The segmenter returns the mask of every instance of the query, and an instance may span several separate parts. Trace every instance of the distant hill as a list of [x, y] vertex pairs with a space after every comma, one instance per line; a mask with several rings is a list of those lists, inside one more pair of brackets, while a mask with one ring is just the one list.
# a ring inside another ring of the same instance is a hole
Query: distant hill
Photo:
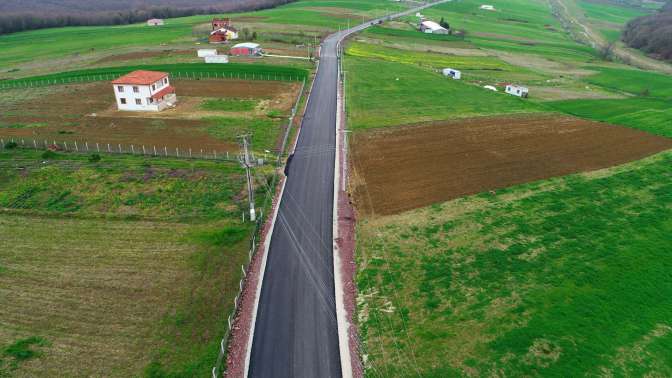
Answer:
[[292, 0], [0, 0], [0, 34], [4, 34], [27, 30], [67, 26], [108, 25], [115, 25], [141, 22], [151, 18], [168, 18], [204, 14], [261, 9], [291, 2]]
[[628, 23], [623, 33], [623, 41], [629, 46], [640, 50], [655, 58], [672, 61], [672, 1], [670, 1], [656, 14], [638, 18]]

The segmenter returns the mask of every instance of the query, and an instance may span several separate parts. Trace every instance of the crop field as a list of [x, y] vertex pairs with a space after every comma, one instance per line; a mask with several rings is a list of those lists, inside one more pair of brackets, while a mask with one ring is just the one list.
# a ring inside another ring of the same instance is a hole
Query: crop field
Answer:
[[52, 376], [202, 376], [208, 374], [214, 363], [238, 286], [241, 265], [248, 257], [250, 226], [240, 223], [240, 213], [245, 203], [240, 194], [245, 185], [244, 174], [236, 164], [179, 161], [103, 155], [101, 161], [90, 161], [87, 156], [64, 154], [42, 156], [40, 151], [6, 150], [0, 153], [0, 201], [0, 237], [3, 241], [0, 264], [0, 347], [30, 351], [23, 354], [4, 353], [0, 359], [0, 373], [15, 376], [47, 375]]
[[[300, 84], [293, 82], [267, 81], [219, 80], [172, 80], [179, 98], [176, 108], [157, 113], [120, 112], [116, 110], [115, 100], [111, 85], [107, 82], [67, 85], [28, 89], [7, 90], [0, 92], [0, 97], [4, 100], [0, 106], [0, 137], [6, 140], [13, 138], [52, 142], [60, 142], [99, 143], [103, 150], [110, 144], [114, 147], [118, 144], [163, 148], [201, 151], [233, 152], [238, 150], [236, 136], [244, 132], [252, 132], [255, 149], [276, 149], [288, 116], [297, 98]], [[245, 101], [250, 107], [244, 109], [219, 106], [214, 108], [206, 107], [214, 102], [236, 104]]]
[[672, 211], [671, 152], [666, 152], [623, 166], [524, 185], [447, 202], [393, 216], [360, 219], [358, 223], [358, 247], [359, 326], [365, 341], [367, 375], [376, 377], [421, 376], [434, 377], [457, 376], [671, 376], [672, 364], [669, 351], [672, 347], [672, 282], [669, 277], [672, 261], [669, 251]]
[[637, 131], [555, 114], [538, 116], [496, 117], [479, 118], [354, 133], [351, 141], [352, 161], [351, 185], [357, 209], [366, 215], [384, 215], [393, 214], [464, 196], [503, 188], [513, 185], [567, 174], [604, 168], [639, 159], [672, 147], [672, 140]]

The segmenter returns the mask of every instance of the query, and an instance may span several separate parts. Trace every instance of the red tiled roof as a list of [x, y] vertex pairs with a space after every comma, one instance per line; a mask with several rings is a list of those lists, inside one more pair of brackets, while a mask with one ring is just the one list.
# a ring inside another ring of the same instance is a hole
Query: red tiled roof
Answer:
[[160, 99], [167, 94], [176, 92], [175, 91], [175, 88], [171, 86], [166, 86], [166, 87], [157, 92], [151, 96], [154, 99]]
[[145, 85], [149, 85], [162, 79], [169, 74], [164, 72], [151, 71], [137, 70], [139, 71], [134, 71], [126, 75], [120, 77], [112, 82], [112, 84], [126, 84]]

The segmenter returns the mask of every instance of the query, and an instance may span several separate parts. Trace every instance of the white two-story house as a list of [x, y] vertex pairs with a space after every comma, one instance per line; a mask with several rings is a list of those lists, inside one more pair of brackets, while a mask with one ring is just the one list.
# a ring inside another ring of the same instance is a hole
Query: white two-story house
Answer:
[[117, 104], [119, 110], [124, 111], [161, 111], [168, 107], [173, 106], [177, 101], [175, 90], [170, 84], [168, 73], [162, 72], [138, 70], [120, 77], [112, 82]]

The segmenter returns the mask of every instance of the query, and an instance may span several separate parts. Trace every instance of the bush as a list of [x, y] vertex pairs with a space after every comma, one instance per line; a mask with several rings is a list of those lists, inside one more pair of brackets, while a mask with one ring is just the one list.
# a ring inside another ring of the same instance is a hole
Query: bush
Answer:
[[89, 162], [99, 162], [101, 160], [101, 156], [97, 153], [95, 153], [89, 156]]
[[4, 146], [5, 149], [14, 149], [18, 147], [18, 144], [16, 142], [10, 141], [11, 142], [7, 142]]
[[48, 150], [42, 153], [41, 158], [43, 159], [52, 159], [58, 156], [54, 151]]

